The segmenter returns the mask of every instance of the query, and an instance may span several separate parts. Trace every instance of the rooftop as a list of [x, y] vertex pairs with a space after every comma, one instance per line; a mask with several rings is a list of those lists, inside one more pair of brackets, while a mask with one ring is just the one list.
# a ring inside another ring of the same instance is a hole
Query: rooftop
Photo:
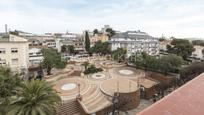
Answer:
[[118, 33], [111, 38], [136, 38], [140, 39], [141, 37], [141, 39], [146, 38], [153, 38], [153, 37], [144, 32], [138, 31], [126, 31], [128, 32]]
[[203, 97], [204, 93], [204, 73], [202, 73], [202, 74], [198, 76], [184, 85], [173, 92], [162, 99], [155, 103], [151, 106], [139, 113], [138, 115], [203, 115], [204, 113], [204, 108], [203, 110], [204, 105], [204, 101]]

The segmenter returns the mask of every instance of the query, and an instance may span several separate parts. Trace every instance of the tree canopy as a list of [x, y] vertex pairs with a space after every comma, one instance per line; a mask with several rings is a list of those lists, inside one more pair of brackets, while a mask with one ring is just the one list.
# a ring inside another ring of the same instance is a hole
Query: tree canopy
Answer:
[[93, 33], [94, 35], [99, 33], [98, 29], [94, 29]]
[[181, 81], [182, 79], [184, 83], [185, 82], [186, 82], [192, 79], [200, 74], [204, 72], [204, 62], [195, 62], [190, 65], [186, 67], [181, 69], [180, 74]]
[[97, 41], [93, 47], [92, 46], [91, 50], [93, 53], [103, 54], [101, 55], [110, 54], [111, 50], [110, 52], [109, 43], [108, 42], [104, 42], [102, 43], [101, 41]]
[[61, 52], [63, 52], [63, 53], [67, 51], [67, 47], [68, 46], [65, 45], [61, 46]]
[[47, 69], [47, 74], [50, 75], [51, 73], [51, 69], [55, 67], [56, 68], [65, 68], [66, 64], [66, 62], [67, 61], [63, 60], [62, 61], [61, 54], [57, 52], [57, 50], [50, 48], [44, 48], [43, 50], [42, 48], [42, 53], [44, 58], [42, 64], [41, 62], [42, 67]]
[[67, 52], [71, 54], [75, 53], [75, 49], [73, 45], [67, 45], [69, 46], [64, 45], [62, 46], [61, 47], [61, 52]]
[[95, 65], [87, 65], [89, 66], [85, 67], [86, 68], [84, 72], [84, 74], [91, 74], [103, 71], [103, 69], [101, 68], [96, 68]]
[[126, 55], [127, 50], [126, 52], [126, 50], [122, 48], [118, 48], [118, 49], [111, 52], [111, 57], [115, 60], [120, 61], [118, 62], [125, 61]]
[[15, 75], [11, 74], [10, 70], [9, 69], [0, 67], [0, 112], [1, 110], [0, 115], [6, 115], [6, 113], [8, 110], [8, 108], [13, 96], [17, 96], [16, 95], [18, 91], [16, 88], [16, 87], [20, 87], [21, 85], [21, 81], [17, 74]]
[[193, 48], [193, 45], [188, 41], [190, 40], [180, 39], [173, 39], [171, 43], [171, 45], [167, 45], [167, 52], [170, 53], [176, 54], [180, 56], [185, 60], [187, 60], [188, 57], [191, 56], [192, 52], [196, 49]]
[[134, 55], [130, 57], [129, 58], [130, 62], [134, 64], [138, 67], [143, 67], [145, 69], [149, 69], [159, 71], [165, 74], [167, 74], [169, 72], [179, 73], [177, 72], [180, 70], [181, 66], [183, 63], [184, 62], [183, 59], [179, 56], [172, 54], [158, 58], [155, 57], [147, 54], [148, 53], [143, 52], [142, 53], [138, 55]]
[[178, 56], [171, 54], [170, 55], [164, 56], [163, 56], [160, 58], [159, 58], [157, 62], [158, 62], [159, 67], [160, 71], [161, 71], [166, 74], [168, 73], [166, 72], [171, 72], [178, 73], [181, 68], [182, 64], [184, 63], [183, 59], [179, 56]]
[[116, 33], [112, 28], [108, 28], [107, 27], [106, 32], [108, 32], [108, 36], [111, 37], [115, 35]]
[[204, 41], [202, 40], [193, 40], [192, 43], [194, 45], [204, 46]]

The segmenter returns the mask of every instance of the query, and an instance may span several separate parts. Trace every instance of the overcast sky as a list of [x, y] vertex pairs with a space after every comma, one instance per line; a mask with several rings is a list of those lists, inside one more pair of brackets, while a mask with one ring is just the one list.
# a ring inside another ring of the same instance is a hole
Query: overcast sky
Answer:
[[80, 33], [85, 29], [92, 30], [96, 28], [100, 29], [102, 27], [106, 24], [108, 24], [116, 30], [122, 31], [131, 30], [139, 30], [144, 31], [155, 37], [160, 36], [163, 34], [168, 37], [170, 36], [181, 37], [195, 37], [204, 38], [204, 0], [0, 0], [0, 32], [4, 31], [4, 25], [8, 23], [8, 27], [12, 30], [16, 29], [34, 33], [57, 32], [66, 32], [67, 29], [70, 32], [75, 32]]

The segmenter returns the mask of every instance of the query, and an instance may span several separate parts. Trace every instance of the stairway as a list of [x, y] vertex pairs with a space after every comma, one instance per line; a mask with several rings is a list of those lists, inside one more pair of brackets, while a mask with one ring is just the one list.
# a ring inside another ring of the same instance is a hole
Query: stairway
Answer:
[[86, 113], [89, 114], [94, 113], [103, 109], [111, 105], [111, 101], [110, 103], [105, 96], [100, 90], [98, 86], [93, 84], [91, 87], [95, 90], [93, 91], [94, 90], [90, 90], [84, 95], [82, 95], [82, 101], [79, 101], [79, 102]]

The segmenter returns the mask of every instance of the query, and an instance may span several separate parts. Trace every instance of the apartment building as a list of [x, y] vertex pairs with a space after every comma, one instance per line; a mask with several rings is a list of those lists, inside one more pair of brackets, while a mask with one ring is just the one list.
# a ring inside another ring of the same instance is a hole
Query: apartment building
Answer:
[[117, 48], [123, 48], [127, 50], [127, 57], [128, 57], [134, 54], [144, 52], [148, 53], [150, 55], [158, 55], [159, 51], [159, 43], [158, 39], [151, 36], [144, 32], [138, 31], [129, 31], [122, 33], [118, 33], [112, 37], [109, 41], [109, 42], [111, 45], [111, 50], [117, 50]]
[[10, 34], [11, 35], [9, 35], [5, 37], [1, 37], [0, 40], [0, 66], [9, 67], [12, 71], [17, 72], [26, 72], [28, 68], [28, 40], [26, 39], [25, 38]]
[[67, 46], [71, 45], [74, 46], [75, 51], [79, 53], [83, 53], [85, 51], [84, 46], [84, 41], [83, 36], [79, 34], [69, 33], [64, 33], [66, 34], [62, 34], [55, 37], [56, 45], [56, 47], [60, 53], [61, 49], [61, 48], [63, 45]]

